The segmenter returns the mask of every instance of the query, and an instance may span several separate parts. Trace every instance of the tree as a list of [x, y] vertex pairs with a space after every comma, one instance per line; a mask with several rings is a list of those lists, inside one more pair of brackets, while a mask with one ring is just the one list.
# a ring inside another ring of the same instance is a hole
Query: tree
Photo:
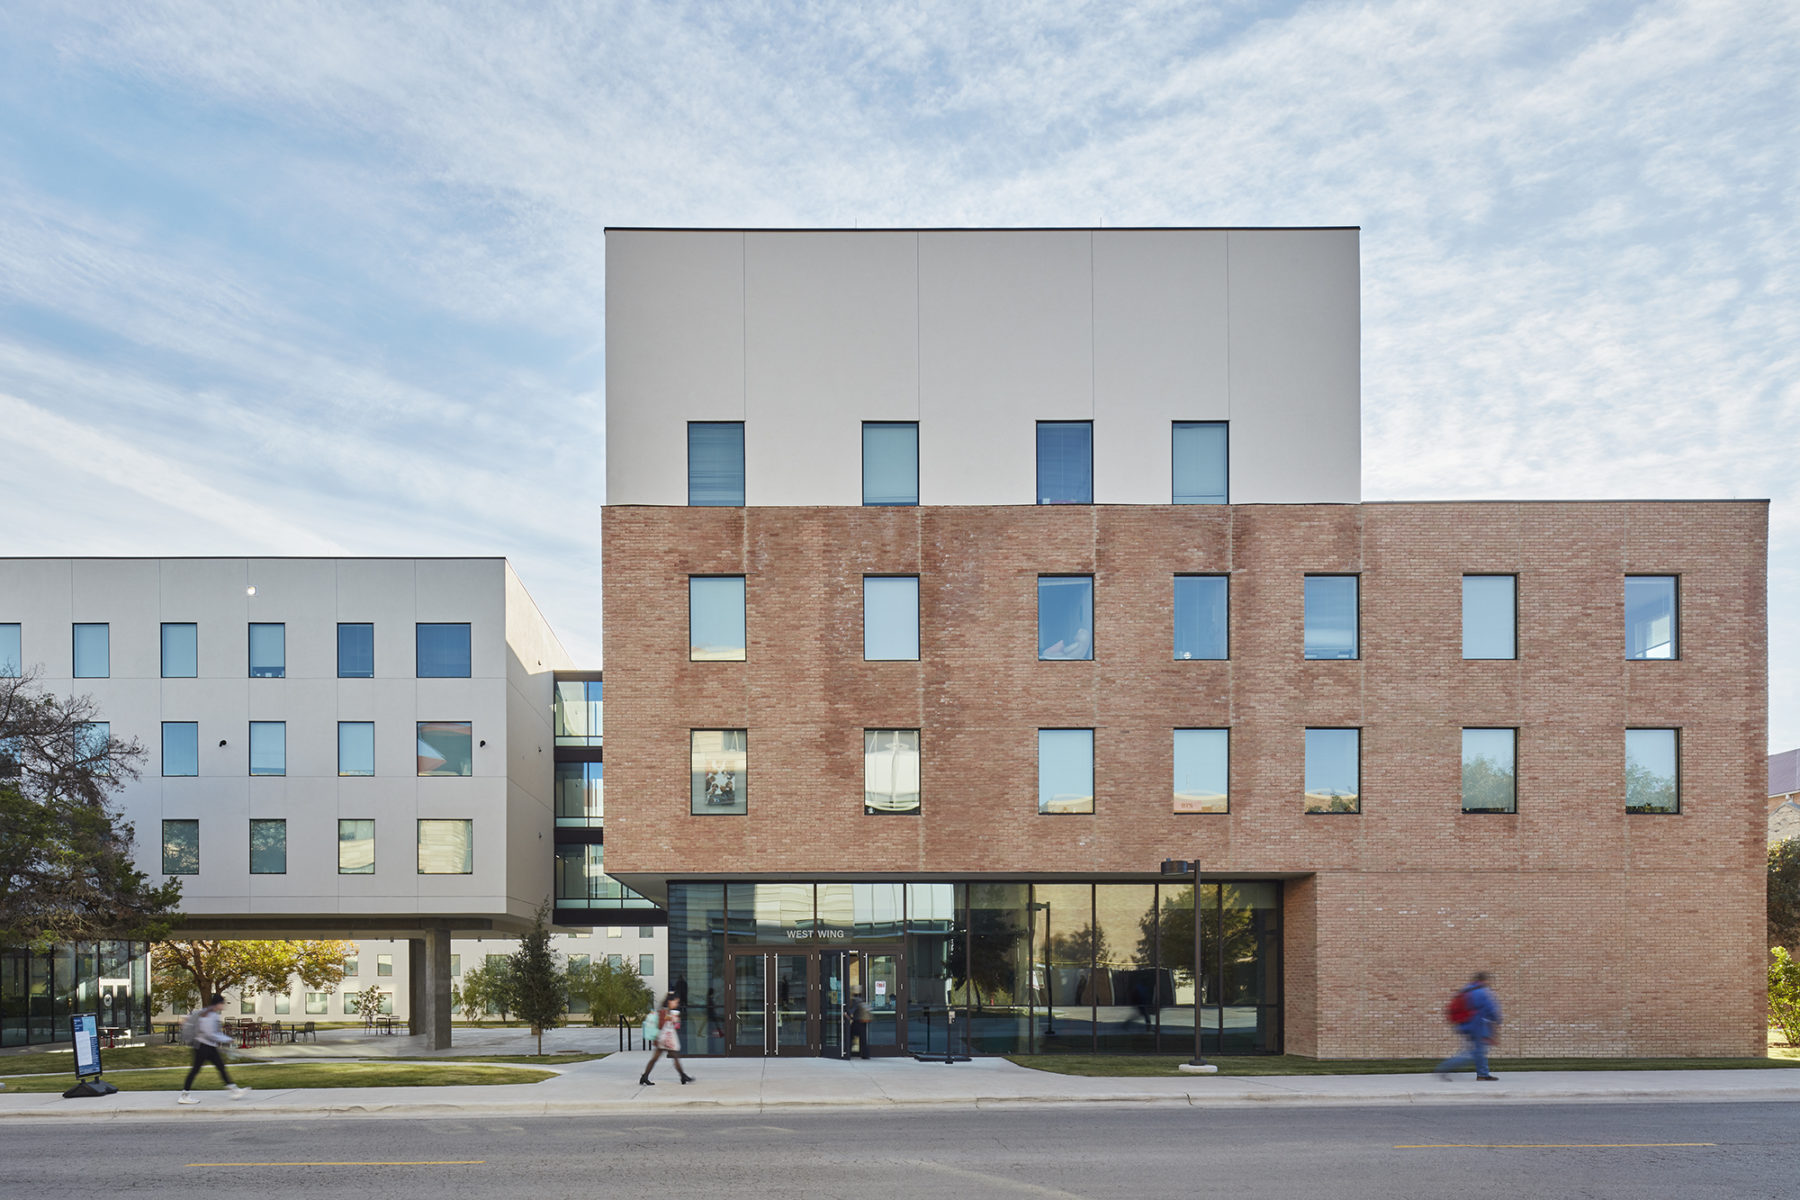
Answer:
[[606, 957], [597, 961], [569, 965], [566, 975], [566, 986], [568, 994], [586, 1001], [593, 1025], [613, 1024], [622, 1018], [634, 1020], [642, 1017], [654, 1005], [654, 996], [637, 972], [621, 962], [616, 964]]
[[1793, 953], [1800, 954], [1800, 838], [1787, 838], [1768, 848], [1767, 915], [1767, 936], [1769, 947], [1785, 946]]
[[244, 997], [288, 992], [297, 976], [311, 991], [333, 992], [344, 979], [344, 960], [357, 952], [354, 943], [342, 941], [245, 941], [169, 941], [157, 943], [152, 950], [152, 985], [160, 1002], [175, 1012], [194, 1008], [203, 997], [236, 989]]
[[1800, 1047], [1800, 963], [1791, 956], [1785, 947], [1777, 946], [1771, 950], [1771, 959], [1768, 971], [1768, 1002], [1770, 1026], [1780, 1030], [1790, 1047]]
[[125, 780], [136, 778], [143, 747], [104, 736], [92, 698], [54, 696], [37, 687], [33, 673], [0, 679], [0, 943], [42, 947], [54, 942], [106, 940], [154, 940], [169, 931], [180, 896], [179, 879], [155, 887], [133, 861], [134, 830], [115, 806], [115, 796]]
[[519, 950], [511, 956], [511, 967], [513, 1000], [520, 1017], [529, 1023], [532, 1033], [537, 1039], [537, 1054], [542, 1055], [542, 1036], [545, 1029], [553, 1029], [561, 1025], [567, 998], [564, 973], [550, 942], [549, 921], [550, 907], [547, 899], [535, 913], [532, 927], [522, 936]]

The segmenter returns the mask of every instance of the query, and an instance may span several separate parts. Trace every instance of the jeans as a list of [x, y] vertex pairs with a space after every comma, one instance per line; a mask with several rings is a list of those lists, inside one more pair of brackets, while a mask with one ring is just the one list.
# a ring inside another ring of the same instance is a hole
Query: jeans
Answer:
[[189, 1091], [204, 1064], [210, 1063], [215, 1067], [226, 1086], [233, 1086], [225, 1065], [219, 1046], [208, 1044], [194, 1044], [192, 1066], [184, 1082], [182, 1091]]
[[1471, 1025], [1458, 1030], [1464, 1042], [1463, 1052], [1439, 1063], [1435, 1071], [1440, 1074], [1447, 1074], [1472, 1066], [1478, 1076], [1490, 1075], [1486, 1035], [1475, 1033], [1475, 1026]]

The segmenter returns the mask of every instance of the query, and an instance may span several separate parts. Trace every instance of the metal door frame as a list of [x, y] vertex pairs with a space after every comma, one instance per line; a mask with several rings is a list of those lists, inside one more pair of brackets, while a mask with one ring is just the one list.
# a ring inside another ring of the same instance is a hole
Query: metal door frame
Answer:
[[[724, 976], [725, 1056], [792, 1057], [819, 1056], [821, 1049], [821, 951], [811, 947], [727, 947]], [[804, 1045], [783, 1047], [780, 1043], [776, 1006], [775, 963], [777, 957], [798, 958], [806, 962], [806, 1004], [805, 1041]], [[760, 1044], [744, 1045], [739, 1042], [737, 988], [738, 962], [745, 958], [760, 959], [763, 976], [763, 1034]]]
[[[906, 1024], [907, 961], [903, 942], [837, 945], [822, 953], [839, 956], [844, 965], [840, 967], [847, 985], [849, 974], [846, 963], [853, 955], [858, 961], [857, 975], [860, 986], [869, 989], [862, 999], [873, 1003], [872, 985], [868, 983], [868, 963], [871, 956], [888, 956], [895, 961], [894, 995], [890, 998], [894, 1016], [894, 1044], [871, 1047], [873, 1056], [901, 1056], [909, 1053]], [[837, 1050], [840, 1054], [846, 1052], [850, 1042], [850, 1015], [845, 1005], [840, 1004], [836, 1013], [827, 1015], [838, 1022]], [[821, 988], [820, 999], [825, 999]]]

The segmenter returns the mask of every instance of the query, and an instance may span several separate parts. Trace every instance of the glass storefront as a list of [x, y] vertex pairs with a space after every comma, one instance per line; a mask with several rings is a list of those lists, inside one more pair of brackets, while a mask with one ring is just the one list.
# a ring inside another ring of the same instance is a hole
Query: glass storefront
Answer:
[[0, 1046], [68, 1042], [71, 1036], [69, 1018], [76, 1013], [95, 1013], [102, 1027], [119, 1027], [147, 1034], [150, 1024], [146, 943], [120, 941], [57, 945], [38, 953], [19, 949], [0, 949]]
[[1194, 960], [1195, 907], [1193, 883], [811, 883], [767, 882], [669, 884], [670, 985], [691, 1013], [683, 1032], [690, 1054], [838, 1053], [857, 997], [869, 1007], [876, 1052], [921, 1054], [1100, 1053], [1192, 1053], [1197, 1006], [1204, 1052], [1225, 1054], [1280, 1053], [1281, 889], [1274, 881], [1205, 882], [1200, 907], [1204, 961], [1197, 979]]

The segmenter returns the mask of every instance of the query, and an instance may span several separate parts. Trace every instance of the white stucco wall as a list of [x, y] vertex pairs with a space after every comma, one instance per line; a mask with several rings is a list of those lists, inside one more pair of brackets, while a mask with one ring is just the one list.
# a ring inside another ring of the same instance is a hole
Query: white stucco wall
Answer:
[[867, 419], [920, 422], [920, 500], [926, 504], [1031, 504], [1035, 489], [1035, 423], [1040, 420], [1093, 420], [1096, 503], [1169, 503], [1171, 423], [1177, 420], [1229, 420], [1232, 502], [1353, 502], [1360, 499], [1360, 280], [1356, 229], [1284, 230], [692, 231], [614, 229], [607, 234], [607, 503], [685, 505], [688, 421], [744, 421], [747, 503], [754, 505], [853, 505], [861, 503], [860, 424]]

